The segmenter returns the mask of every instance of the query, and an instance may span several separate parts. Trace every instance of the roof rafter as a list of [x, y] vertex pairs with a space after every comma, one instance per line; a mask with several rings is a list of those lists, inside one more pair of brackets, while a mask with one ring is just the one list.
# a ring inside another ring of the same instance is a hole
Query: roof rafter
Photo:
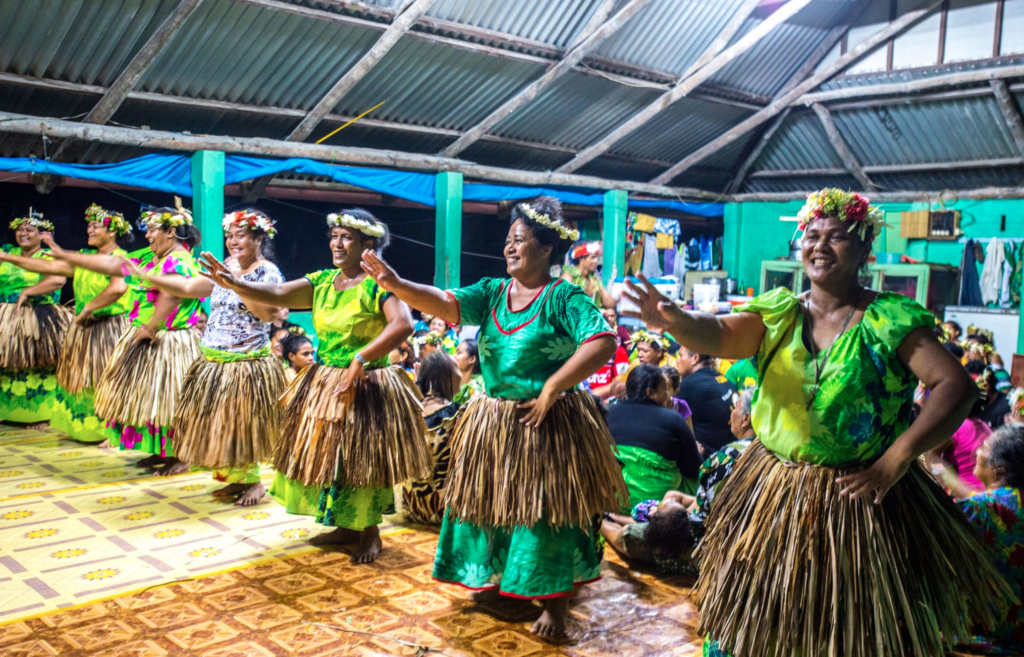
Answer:
[[669, 169], [653, 179], [652, 183], [661, 184], [672, 179], [772, 118], [797, 101], [805, 94], [860, 59], [881, 44], [915, 25], [942, 5], [943, 0], [923, 0], [917, 8], [905, 14], [871, 36], [821, 71], [808, 78], [788, 92], [773, 100], [768, 106], [724, 133], [685, 158]]
[[518, 109], [534, 100], [542, 91], [571, 70], [589, 53], [629, 21], [633, 16], [650, 3], [651, 0], [630, 0], [620, 11], [603, 23], [581, 42], [569, 50], [562, 60], [552, 66], [539, 78], [531, 83], [467, 131], [452, 144], [441, 151], [440, 155], [448, 157], [456, 156]]
[[845, 168], [860, 184], [864, 191], [873, 191], [877, 187], [869, 178], [853, 153], [845, 139], [840, 132], [830, 112], [822, 104], [814, 104], [812, 108], [816, 114], [832, 146], [843, 163]]
[[760, 3], [754, 0], [747, 0], [719, 36], [697, 62], [707, 61], [701, 68], [693, 68], [671, 89], [614, 129], [607, 135], [582, 151], [571, 161], [557, 170], [563, 173], [573, 172], [604, 153], [617, 143], [694, 90], [698, 86], [751, 48], [776, 27], [790, 18], [814, 0], [791, 0], [779, 8], [770, 16], [730, 47], [725, 47], [741, 27], [743, 23]]
[[1021, 111], [1016, 101], [1012, 95], [1005, 80], [991, 80], [990, 84], [1002, 113], [1006, 126], [1012, 137], [1018, 153], [1024, 156], [1024, 118], [1022, 118]]

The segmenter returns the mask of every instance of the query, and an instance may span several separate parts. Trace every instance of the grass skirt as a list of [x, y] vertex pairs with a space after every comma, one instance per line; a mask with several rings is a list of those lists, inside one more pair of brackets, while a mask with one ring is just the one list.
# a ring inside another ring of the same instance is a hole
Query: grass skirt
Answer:
[[121, 445], [123, 449], [134, 449], [140, 446], [153, 454], [173, 455], [168, 444], [172, 436], [170, 429], [177, 409], [181, 387], [189, 367], [200, 355], [197, 335], [193, 330], [159, 331], [159, 344], [131, 343], [140, 328], [131, 326], [120, 338], [96, 389], [96, 414], [121, 433]]
[[863, 467], [835, 468], [784, 463], [755, 440], [717, 496], [700, 549], [702, 561], [694, 598], [700, 608], [699, 628], [726, 649], [744, 657], [781, 657], [786, 655], [864, 657], [902, 656], [929, 657], [943, 654], [942, 637], [951, 642], [970, 637], [975, 624], [990, 629], [994, 623], [992, 600], [1013, 595], [986, 555], [971, 526], [944, 491], [915, 463], [879, 505], [842, 496], [835, 478], [860, 471]]
[[25, 305], [19, 308], [13, 303], [0, 303], [0, 369], [13, 370], [40, 369], [45, 370], [57, 367], [60, 357], [62, 344], [72, 317], [71, 312], [62, 306], [53, 304], [39, 305]]
[[519, 402], [477, 395], [462, 409], [451, 440], [452, 457], [446, 490], [446, 503], [453, 520], [467, 521], [479, 526], [512, 529], [518, 526], [533, 527], [544, 515], [551, 526], [589, 526], [594, 515], [623, 505], [629, 497], [614, 451], [613, 440], [592, 399], [588, 394], [573, 391], [558, 399], [551, 408], [539, 428], [527, 427], [520, 422], [523, 413], [515, 408]]
[[288, 387], [281, 401], [286, 408], [283, 430], [273, 456], [275, 470], [305, 485], [334, 486], [340, 488], [362, 488], [391, 487], [406, 480], [425, 476], [430, 471], [431, 459], [424, 437], [426, 429], [416, 389], [405, 373], [393, 368], [376, 369], [367, 373], [365, 380], [354, 383], [350, 404], [334, 394], [344, 375], [344, 369], [315, 364], [306, 368]]
[[72, 322], [65, 337], [56, 374], [58, 383], [64, 391], [73, 395], [95, 387], [98, 383], [105, 369], [119, 339], [129, 327], [129, 322], [124, 315], [102, 316], [85, 325]]
[[248, 466], [269, 459], [279, 433], [281, 413], [277, 403], [284, 389], [284, 373], [276, 357], [256, 358], [231, 362], [212, 362], [202, 355], [190, 367], [185, 377], [172, 426], [175, 430], [175, 449], [177, 457], [197, 467], [216, 468]]

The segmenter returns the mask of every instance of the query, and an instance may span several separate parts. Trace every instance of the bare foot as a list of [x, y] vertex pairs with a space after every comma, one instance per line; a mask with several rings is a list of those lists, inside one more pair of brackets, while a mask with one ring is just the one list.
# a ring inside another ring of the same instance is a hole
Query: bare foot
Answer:
[[558, 639], [566, 637], [566, 627], [569, 596], [550, 598], [544, 601], [544, 612], [531, 628], [531, 632], [541, 637], [552, 639]]
[[39, 431], [46, 431], [49, 427], [49, 422], [41, 422], [37, 423], [31, 424], [26, 427], [30, 430]]
[[496, 602], [500, 600], [502, 596], [500, 594], [498, 587], [474, 591], [470, 595], [470, 600], [477, 604], [481, 603]]
[[380, 537], [379, 528], [375, 525], [362, 530], [359, 542], [350, 557], [351, 563], [369, 563], [374, 561], [379, 555], [382, 549], [382, 542]]
[[317, 546], [335, 545], [356, 543], [360, 541], [361, 537], [361, 532], [341, 527], [337, 527], [333, 531], [314, 536], [307, 541], [310, 545]]
[[155, 468], [166, 463], [168, 459], [155, 454], [140, 460], [136, 464], [137, 467], [146, 468]]
[[98, 448], [105, 450], [115, 449], [115, 446], [111, 444], [110, 439], [106, 439], [97, 445]]
[[220, 497], [226, 497], [239, 495], [246, 490], [246, 484], [234, 483], [212, 491], [212, 495]]
[[258, 482], [254, 484], [246, 484], [244, 491], [236, 501], [235, 504], [239, 506], [251, 506], [256, 504], [267, 494], [263, 484]]
[[176, 458], [172, 458], [167, 461], [165, 466], [158, 472], [158, 476], [169, 476], [186, 473], [190, 472], [190, 464]]

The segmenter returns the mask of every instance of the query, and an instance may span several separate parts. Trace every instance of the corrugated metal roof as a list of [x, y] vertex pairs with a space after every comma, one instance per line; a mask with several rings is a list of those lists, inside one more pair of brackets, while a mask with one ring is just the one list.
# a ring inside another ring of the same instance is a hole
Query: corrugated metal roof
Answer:
[[607, 178], [615, 180], [624, 180], [645, 182], [653, 178], [665, 170], [664, 167], [607, 156], [603, 156], [594, 159], [579, 170], [580, 174]]
[[484, 165], [496, 166], [535, 171], [548, 171], [553, 170], [571, 159], [571, 155], [550, 151], [523, 147], [516, 145], [482, 141], [477, 141], [459, 156]]
[[752, 171], [843, 168], [843, 162], [833, 148], [816, 114], [812, 111], [792, 112], [787, 118], [785, 123], [776, 133], [752, 167]]
[[571, 73], [564, 76], [546, 89], [531, 103], [511, 115], [494, 129], [494, 133], [501, 136], [580, 149], [596, 141], [661, 95], [656, 90], [632, 88], [601, 78]]
[[1024, 184], [1024, 166], [1008, 167], [977, 169], [962, 168], [954, 171], [934, 171], [915, 173], [882, 174], [876, 173], [870, 175], [872, 181], [883, 190], [903, 190], [907, 191], [926, 190], [936, 191], [973, 189], [991, 186], [1017, 187]]
[[814, 177], [758, 178], [748, 178], [743, 191], [750, 193], [810, 192], [825, 187], [834, 187], [842, 189], [856, 190], [860, 189], [859, 183], [851, 176], [816, 176]]
[[[331, 145], [349, 146], [430, 154], [437, 153], [453, 141], [454, 137], [438, 134], [427, 134], [367, 126], [358, 122], [348, 126], [328, 139], [323, 143]], [[324, 121], [310, 137], [310, 141], [315, 141], [342, 125], [331, 121]]]
[[241, 137], [264, 136], [281, 139], [285, 138], [297, 122], [296, 118], [239, 113], [185, 106], [169, 105], [129, 99], [120, 107], [111, 120], [111, 124], [180, 132], [190, 132], [194, 134], [214, 134]]

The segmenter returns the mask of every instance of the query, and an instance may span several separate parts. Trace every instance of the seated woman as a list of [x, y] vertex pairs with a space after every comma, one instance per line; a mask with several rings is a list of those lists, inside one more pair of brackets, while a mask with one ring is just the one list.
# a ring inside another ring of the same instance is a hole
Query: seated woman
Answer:
[[428, 430], [425, 435], [432, 458], [432, 471], [426, 478], [410, 480], [395, 486], [395, 501], [397, 513], [409, 522], [423, 524], [440, 525], [444, 516], [444, 487], [448, 472], [450, 459], [449, 435], [454, 423], [459, 404], [452, 401], [458, 390], [461, 379], [455, 360], [442, 350], [429, 354], [421, 363], [416, 384], [424, 395], [422, 402], [424, 419]]
[[[954, 494], [969, 495], [958, 503], [979, 533], [980, 537], [996, 567], [1010, 584], [1016, 597], [1020, 600], [1024, 594], [1024, 517], [1021, 500], [1021, 489], [1024, 485], [1024, 424], [1008, 424], [989, 436], [978, 451], [974, 473], [984, 486], [984, 491], [975, 492], [964, 489], [954, 489]], [[1024, 649], [1024, 606], [999, 603], [998, 610], [1001, 618], [992, 634], [976, 638], [970, 647], [970, 652], [978, 652], [982, 649], [999, 648], [1005, 654], [1020, 654]]]
[[678, 390], [681, 380], [681, 376], [677, 368], [672, 366], [665, 366], [660, 368], [668, 381], [669, 398], [667, 407], [673, 410], [681, 416], [693, 432], [692, 411], [686, 401], [674, 396], [674, 392]]
[[315, 357], [313, 345], [310, 339], [304, 335], [288, 334], [280, 343], [283, 358], [288, 364], [285, 373], [288, 384], [294, 380], [302, 370], [315, 362]]
[[[976, 381], [981, 394], [974, 404], [967, 418], [949, 439], [934, 448], [925, 456], [934, 471], [945, 468], [950, 468], [958, 479], [972, 491], [979, 491], [983, 489], [983, 484], [974, 474], [977, 451], [992, 432], [984, 417], [986, 406], [986, 391], [989, 386], [991, 371], [985, 366], [977, 361], [967, 363], [968, 371]], [[979, 366], [981, 374], [975, 374], [972, 370], [975, 365]]]
[[654, 498], [660, 499], [668, 490], [681, 490], [688, 493], [695, 493], [701, 459], [693, 434], [683, 419], [675, 411], [665, 408], [670, 395], [667, 380], [658, 367], [645, 363], [635, 368], [627, 377], [625, 399], [609, 408], [607, 423], [619, 449], [618, 459], [624, 464], [623, 475], [629, 490], [629, 508], [642, 501]]

